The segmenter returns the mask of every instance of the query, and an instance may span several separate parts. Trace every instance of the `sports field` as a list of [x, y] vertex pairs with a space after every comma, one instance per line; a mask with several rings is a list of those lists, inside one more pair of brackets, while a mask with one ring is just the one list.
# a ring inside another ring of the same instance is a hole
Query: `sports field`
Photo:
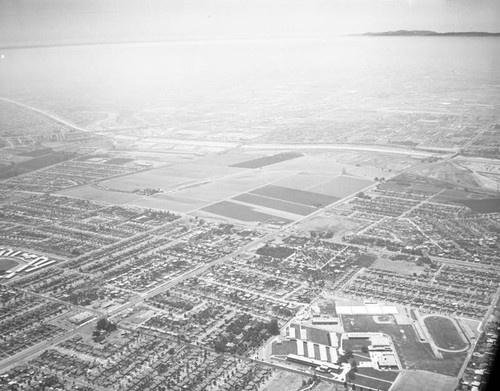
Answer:
[[440, 316], [425, 317], [424, 322], [432, 337], [437, 346], [444, 349], [453, 350], [460, 350], [466, 348], [468, 344], [461, 335], [461, 331], [458, 330], [452, 320], [448, 318]]
[[234, 199], [243, 202], [251, 204], [279, 210], [303, 216], [306, 216], [316, 211], [318, 209], [303, 205], [280, 200], [273, 198], [260, 196], [255, 194], [246, 193], [234, 197]]
[[281, 370], [279, 370], [277, 375], [275, 379], [271, 381], [267, 387], [265, 387], [263, 391], [279, 391], [288, 390], [292, 391], [299, 390], [302, 386], [302, 381], [308, 379], [308, 377], [305, 377], [299, 374], [289, 372]]
[[322, 194], [279, 186], [273, 185], [268, 185], [252, 191], [250, 193], [273, 198], [274, 198], [286, 201], [310, 206], [317, 207], [324, 207], [338, 200], [338, 198]]

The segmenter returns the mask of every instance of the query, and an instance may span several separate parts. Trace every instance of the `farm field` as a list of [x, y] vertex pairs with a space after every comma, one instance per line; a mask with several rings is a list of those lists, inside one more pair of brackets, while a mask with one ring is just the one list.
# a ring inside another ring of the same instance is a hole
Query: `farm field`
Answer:
[[282, 186], [302, 190], [306, 190], [323, 182], [330, 180], [333, 176], [330, 174], [319, 174], [311, 172], [301, 172], [296, 174], [280, 180], [274, 182], [274, 185]]
[[270, 165], [297, 158], [303, 156], [301, 153], [293, 152], [286, 152], [273, 155], [250, 160], [231, 165], [231, 167], [250, 168], [252, 169]]
[[198, 186], [189, 186], [175, 191], [174, 195], [188, 198], [212, 202], [218, 201], [238, 195], [249, 191], [265, 184], [273, 182], [280, 178], [291, 174], [287, 171], [260, 171], [244, 172], [228, 178], [218, 179], [214, 179]]
[[465, 348], [469, 345], [462, 336], [460, 332], [456, 327], [452, 320], [448, 318], [440, 316], [429, 316], [424, 319], [424, 322], [437, 346], [444, 349], [455, 350], [460, 350]]
[[141, 198], [141, 197], [133, 193], [126, 193], [122, 192], [110, 191], [105, 190], [96, 188], [89, 185], [79, 187], [61, 191], [57, 193], [59, 194], [77, 198], [110, 203], [117, 204], [123, 204], [127, 203], [132, 202]]
[[321, 194], [300, 190], [280, 186], [272, 185], [268, 185], [252, 191], [249, 193], [280, 199], [286, 201], [317, 207], [324, 207], [338, 200], [338, 198]]
[[207, 205], [209, 203], [201, 201], [189, 199], [160, 193], [161, 194], [156, 194], [150, 197], [141, 197], [134, 200], [129, 203], [130, 204], [136, 206], [147, 208], [159, 209], [169, 211], [174, 211], [178, 212], [183, 213], [189, 212]]
[[302, 385], [302, 380], [306, 378], [301, 375], [281, 370], [279, 370], [276, 377], [271, 381], [269, 385], [262, 390], [265, 391], [279, 391], [288, 390], [292, 391], [299, 390]]
[[356, 193], [365, 188], [374, 182], [368, 180], [344, 175], [340, 175], [330, 181], [308, 189], [310, 191], [324, 194], [340, 198], [343, 198]]
[[420, 342], [412, 326], [399, 324], [381, 324], [374, 321], [372, 316], [366, 315], [352, 315], [348, 316], [342, 316], [344, 327], [346, 332], [382, 332], [391, 336], [403, 366], [407, 369], [412, 369], [425, 370], [451, 376], [457, 375], [468, 352], [448, 354], [443, 352], [443, 359], [436, 359], [429, 345]]
[[271, 220], [289, 223], [293, 221], [291, 220], [256, 211], [252, 208], [241, 204], [227, 201], [224, 201], [213, 204], [201, 209], [203, 211], [217, 215], [247, 222], [267, 222]]
[[263, 206], [268, 208], [275, 209], [304, 216], [308, 215], [318, 210], [317, 209], [300, 204], [292, 203], [268, 197], [264, 197], [250, 193], [246, 193], [232, 198], [234, 199], [243, 202], [255, 205]]
[[500, 212], [500, 198], [490, 198], [486, 199], [479, 199], [474, 200], [472, 199], [466, 200], [462, 200], [456, 201], [468, 207], [474, 211], [480, 213], [493, 213]]

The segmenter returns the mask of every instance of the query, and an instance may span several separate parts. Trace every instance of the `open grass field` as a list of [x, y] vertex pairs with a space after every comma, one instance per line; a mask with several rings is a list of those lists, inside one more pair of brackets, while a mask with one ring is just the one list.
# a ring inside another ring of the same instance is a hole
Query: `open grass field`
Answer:
[[340, 198], [343, 198], [356, 193], [365, 188], [374, 182], [365, 179], [357, 178], [345, 175], [341, 175], [327, 182], [311, 188], [307, 190], [314, 192], [328, 195]]
[[400, 372], [398, 371], [380, 371], [373, 368], [367, 367], [362, 368], [358, 367], [358, 374], [377, 378], [390, 381], [394, 381], [398, 376]]
[[272, 346], [272, 354], [274, 355], [278, 355], [285, 356], [289, 354], [297, 354], [297, 344], [295, 340], [291, 341], [284, 341], [280, 343], [274, 343]]
[[432, 337], [437, 346], [444, 349], [455, 350], [460, 350], [466, 348], [468, 344], [459, 331], [451, 319], [439, 316], [429, 316], [424, 319], [424, 322]]
[[405, 371], [400, 374], [400, 376], [394, 384], [394, 388], [390, 391], [447, 391], [454, 390], [458, 383], [457, 379], [449, 376], [441, 375], [436, 373], [424, 371]]
[[11, 258], [7, 258], [3, 257], [5, 258], [0, 258], [0, 272], [4, 271], [9, 270], [14, 267], [18, 265], [20, 263], [15, 260]]
[[275, 209], [303, 216], [309, 215], [318, 209], [310, 207], [300, 204], [292, 203], [268, 197], [265, 197], [254, 194], [248, 193], [247, 193], [234, 197], [234, 199], [239, 201], [255, 205], [263, 206], [268, 208]]
[[99, 201], [115, 204], [123, 204], [131, 202], [140, 199], [141, 197], [133, 193], [125, 193], [112, 191], [108, 191], [100, 189], [95, 188], [89, 185], [85, 185], [87, 186], [83, 186], [62, 191], [57, 194], [59, 194], [88, 200]]
[[267, 222], [271, 220], [278, 221], [276, 220], [283, 221], [287, 223], [291, 222], [292, 220], [287, 219], [256, 211], [252, 208], [244, 205], [227, 201], [223, 201], [208, 206], [202, 209], [202, 211], [208, 212], [213, 214], [247, 222]]
[[313, 328], [306, 327], [307, 332], [308, 340], [314, 343], [322, 344], [324, 345], [331, 346], [331, 341], [329, 336], [329, 332], [321, 329]]
[[357, 351], [361, 351], [362, 347], [364, 346], [368, 347], [371, 343], [369, 339], [370, 338], [358, 338], [354, 339], [342, 339], [342, 346], [343, 350]]
[[268, 185], [252, 191], [250, 192], [253, 194], [279, 199], [286, 201], [317, 207], [324, 207], [338, 200], [338, 198], [330, 196], [312, 192], [294, 189], [275, 185]]
[[382, 324], [376, 323], [371, 315], [343, 315], [342, 318], [344, 326], [346, 332], [382, 332], [391, 336], [403, 366], [407, 369], [412, 369], [425, 370], [451, 376], [457, 375], [466, 357], [467, 353], [457, 353], [449, 354], [443, 352], [443, 360], [436, 359], [429, 345], [425, 343], [421, 343], [412, 326], [410, 325], [388, 324]]
[[415, 263], [402, 260], [392, 260], [385, 258], [378, 258], [369, 268], [395, 272], [400, 274], [411, 275], [414, 273], [421, 274], [425, 269], [425, 267], [419, 266]]

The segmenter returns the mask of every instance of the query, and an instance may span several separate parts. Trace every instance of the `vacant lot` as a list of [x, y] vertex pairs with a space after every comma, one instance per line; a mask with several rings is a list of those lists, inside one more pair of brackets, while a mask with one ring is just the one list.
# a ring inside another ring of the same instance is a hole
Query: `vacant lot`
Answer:
[[425, 269], [425, 267], [416, 265], [416, 263], [406, 261], [402, 260], [393, 260], [385, 258], [378, 258], [371, 266], [371, 268], [376, 269], [389, 271], [398, 273], [402, 274], [411, 275], [414, 273], [421, 274]]
[[252, 191], [251, 193], [259, 195], [278, 199], [295, 203], [317, 207], [324, 207], [338, 200], [338, 198], [322, 194], [299, 190], [286, 187], [272, 185], [268, 185]]
[[458, 382], [455, 378], [425, 371], [410, 371], [406, 372], [402, 372], [394, 385], [393, 391], [445, 391], [454, 390], [456, 387]]
[[289, 372], [281, 370], [279, 370], [276, 378], [270, 382], [270, 384], [262, 391], [281, 391], [285, 390], [294, 391], [298, 391], [302, 386], [302, 380], [306, 380], [310, 379], [299, 374]]
[[165, 190], [194, 180], [184, 177], [178, 177], [169, 175], [160, 169], [155, 169], [125, 176], [100, 182], [100, 186], [108, 188], [131, 192], [138, 189], [152, 188], [156, 189], [158, 188]]
[[332, 179], [332, 180], [309, 189], [310, 191], [324, 194], [340, 198], [343, 198], [356, 193], [365, 188], [374, 182], [368, 180], [344, 175], [342, 175]]
[[212, 213], [218, 215], [242, 221], [251, 222], [266, 222], [272, 220], [278, 220], [286, 222], [291, 222], [291, 220], [286, 219], [268, 214], [260, 212], [258, 212], [251, 208], [244, 205], [231, 202], [227, 201], [224, 201], [208, 206], [201, 210]]
[[318, 209], [303, 205], [280, 200], [273, 198], [260, 196], [255, 194], [248, 193], [242, 194], [233, 198], [236, 200], [251, 204], [262, 206], [273, 209], [275, 209], [303, 216], [309, 215]]
[[439, 316], [433, 316], [424, 318], [424, 322], [437, 346], [444, 349], [455, 350], [460, 350], [466, 348], [468, 345], [466, 341], [462, 338], [461, 333], [456, 327], [452, 320]]

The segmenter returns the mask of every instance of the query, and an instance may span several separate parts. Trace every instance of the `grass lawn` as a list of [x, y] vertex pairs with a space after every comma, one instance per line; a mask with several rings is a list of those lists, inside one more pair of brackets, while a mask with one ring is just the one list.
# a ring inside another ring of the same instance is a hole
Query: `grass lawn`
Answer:
[[363, 368], [358, 368], [357, 374], [364, 375], [390, 381], [394, 381], [396, 379], [400, 372], [394, 371], [380, 371], [373, 368], [370, 368], [367, 367]]
[[19, 262], [9, 258], [0, 258], [0, 271], [3, 271], [8, 270], [19, 264]]

